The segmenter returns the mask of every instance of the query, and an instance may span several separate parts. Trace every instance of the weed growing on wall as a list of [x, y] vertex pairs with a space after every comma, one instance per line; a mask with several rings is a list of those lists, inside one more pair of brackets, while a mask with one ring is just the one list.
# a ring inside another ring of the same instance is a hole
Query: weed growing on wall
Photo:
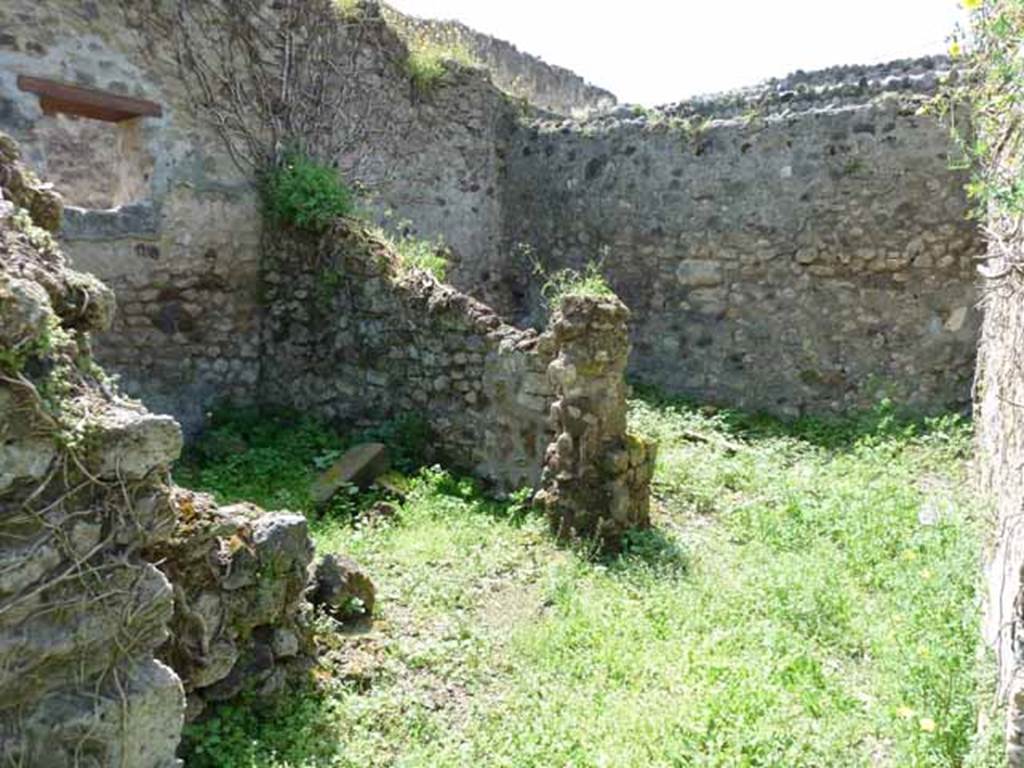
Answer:
[[404, 66], [407, 74], [418, 89], [422, 91], [428, 91], [436, 87], [447, 71], [446, 62], [452, 61], [465, 66], [479, 66], [466, 46], [457, 40], [438, 41], [424, 33], [417, 33], [407, 41], [408, 53]]
[[315, 233], [322, 233], [335, 219], [351, 214], [354, 208], [353, 193], [336, 169], [316, 161], [302, 154], [290, 154], [279, 164], [263, 175], [262, 188], [265, 210], [272, 222]]
[[542, 280], [541, 295], [549, 309], [557, 308], [566, 299], [572, 297], [612, 297], [616, 295], [603, 274], [602, 263], [598, 261], [590, 261], [580, 270], [564, 268], [550, 273], [536, 261], [534, 265], [534, 271]]
[[412, 222], [404, 221], [395, 225], [399, 234], [393, 235], [382, 229], [375, 230], [374, 235], [389, 245], [398, 256], [401, 269], [405, 271], [417, 269], [427, 272], [442, 283], [446, 278], [450, 262], [450, 251], [440, 235], [432, 239], [420, 238], [414, 235], [412, 229]]
[[344, 20], [349, 21], [354, 21], [359, 19], [362, 14], [362, 5], [361, 0], [333, 0], [340, 17]]

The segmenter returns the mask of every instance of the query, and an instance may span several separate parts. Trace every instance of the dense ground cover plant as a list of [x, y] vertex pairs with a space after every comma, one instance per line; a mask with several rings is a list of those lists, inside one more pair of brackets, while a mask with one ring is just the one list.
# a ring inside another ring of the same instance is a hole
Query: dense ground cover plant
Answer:
[[[691, 407], [649, 396], [632, 403], [632, 427], [660, 439], [655, 530], [634, 534], [624, 554], [608, 559], [557, 547], [521, 496], [501, 503], [489, 499], [473, 484], [437, 469], [419, 470], [392, 518], [328, 516], [313, 523], [319, 549], [354, 554], [378, 579], [380, 613], [374, 624], [344, 631], [324, 620], [318, 625], [321, 656], [315, 682], [266, 712], [228, 706], [189, 731], [188, 764], [197, 768], [352, 766], [867, 766], [1000, 766], [1000, 740], [976, 734], [978, 712], [989, 712], [991, 662], [978, 653], [979, 556], [986, 523], [961, 485], [970, 427], [956, 416], [921, 422], [900, 420], [889, 407], [855, 421], [804, 420], [797, 424]], [[284, 454], [313, 456], [324, 449], [314, 426], [277, 425]], [[198, 478], [233, 495], [246, 489], [223, 459], [202, 460]], [[289, 467], [276, 474], [278, 484], [289, 485]]]

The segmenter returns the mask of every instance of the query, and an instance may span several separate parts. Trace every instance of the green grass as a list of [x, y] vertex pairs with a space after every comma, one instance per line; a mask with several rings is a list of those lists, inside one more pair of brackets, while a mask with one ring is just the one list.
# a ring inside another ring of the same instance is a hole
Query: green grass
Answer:
[[409, 415], [378, 428], [342, 436], [313, 418], [288, 410], [267, 410], [243, 408], [215, 412], [200, 441], [189, 449], [175, 470], [175, 478], [182, 486], [214, 493], [222, 504], [248, 500], [267, 509], [286, 509], [314, 516], [350, 515], [378, 500], [379, 495], [370, 493], [357, 497], [343, 493], [325, 510], [316, 510], [309, 490], [314, 479], [354, 444], [366, 441], [382, 442], [389, 445], [393, 468], [408, 474], [418, 469], [428, 449], [429, 433], [425, 424], [417, 416]]
[[[542, 520], [517, 502], [490, 502], [472, 484], [436, 469], [420, 470], [396, 517], [381, 521], [333, 513], [313, 522], [319, 550], [351, 553], [375, 574], [380, 611], [372, 625], [345, 629], [320, 621], [321, 660], [313, 684], [264, 711], [229, 705], [189, 732], [189, 768], [356, 766], [617, 766], [1000, 766], [998, 737], [976, 737], [977, 714], [990, 711], [992, 663], [979, 652], [980, 547], [986, 528], [963, 487], [963, 464], [969, 448], [969, 426], [953, 418], [903, 423], [888, 413], [841, 423], [807, 421], [789, 426], [727, 412], [714, 414], [649, 397], [632, 403], [632, 427], [660, 439], [654, 531], [634, 533], [623, 555], [599, 561], [554, 544]], [[217, 460], [187, 476], [231, 498], [274, 499], [274, 485], [301, 493], [290, 472], [309, 478], [308, 462], [335, 436], [305, 421], [277, 442], [279, 464], [225, 472]]]

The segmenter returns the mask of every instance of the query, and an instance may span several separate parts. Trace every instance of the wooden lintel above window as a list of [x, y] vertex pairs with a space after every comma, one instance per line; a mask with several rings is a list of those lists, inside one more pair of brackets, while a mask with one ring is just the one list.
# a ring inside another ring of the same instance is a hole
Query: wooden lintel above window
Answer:
[[41, 108], [45, 114], [61, 113], [110, 122], [118, 122], [139, 117], [161, 117], [163, 113], [161, 105], [155, 102], [120, 95], [96, 89], [70, 85], [56, 81], [23, 75], [19, 75], [16, 81], [20, 90], [38, 95]]

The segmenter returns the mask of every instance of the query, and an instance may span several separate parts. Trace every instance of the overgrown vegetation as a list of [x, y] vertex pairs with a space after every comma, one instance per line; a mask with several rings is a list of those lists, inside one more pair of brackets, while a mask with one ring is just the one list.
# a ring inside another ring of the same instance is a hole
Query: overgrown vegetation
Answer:
[[352, 445], [365, 441], [379, 441], [389, 446], [392, 462], [397, 471], [410, 474], [417, 470], [429, 454], [430, 435], [428, 426], [416, 414], [410, 414], [375, 429], [342, 435], [314, 418], [287, 409], [277, 410], [245, 408], [222, 410], [214, 413], [202, 438], [189, 451], [176, 469], [176, 479], [185, 487], [213, 492], [221, 503], [251, 501], [267, 509], [287, 509], [311, 515], [349, 514], [374, 502], [376, 497], [339, 494], [326, 510], [316, 510], [309, 487], [318, 473], [326, 469]]
[[419, 238], [413, 232], [412, 223], [408, 221], [397, 223], [395, 229], [398, 233], [393, 235], [383, 229], [378, 229], [373, 233], [392, 248], [399, 258], [400, 265], [403, 270], [420, 269], [432, 275], [439, 281], [445, 281], [450, 264], [450, 251], [440, 235], [433, 239]]
[[539, 262], [534, 262], [534, 273], [541, 278], [541, 296], [549, 309], [557, 308], [566, 299], [572, 297], [612, 297], [616, 295], [604, 275], [601, 261], [590, 261], [580, 270], [566, 267], [549, 273]]
[[455, 62], [464, 66], [477, 66], [477, 62], [465, 45], [456, 40], [440, 41], [423, 32], [415, 32], [407, 37], [408, 56], [405, 61], [405, 71], [419, 91], [430, 91], [440, 83], [447, 71], [446, 62]]
[[[1024, 61], [1019, 48], [1024, 34], [1024, 0], [963, 0], [963, 4], [971, 13], [970, 39], [962, 42], [962, 34], [953, 40], [952, 52], [961, 71], [959, 78], [943, 97], [942, 103], [953, 119], [954, 128], [973, 170], [973, 178], [967, 190], [977, 203], [979, 215], [990, 214], [1018, 221], [1024, 214], [1024, 175], [1021, 171], [1024, 158]], [[965, 129], [969, 118], [970, 130]]]
[[347, 21], [356, 21], [362, 17], [362, 5], [361, 0], [334, 0], [334, 3], [341, 19]]
[[[380, 612], [371, 628], [345, 632], [322, 619], [318, 626], [321, 655], [314, 682], [266, 712], [227, 706], [188, 731], [189, 768], [310, 768], [314, 766], [725, 766], [1000, 766], [999, 733], [983, 740], [974, 733], [978, 713], [989, 708], [991, 663], [978, 654], [979, 551], [985, 523], [962, 484], [970, 427], [955, 416], [915, 423], [897, 420], [890, 408], [854, 422], [806, 420], [794, 425], [686, 406], [650, 396], [632, 403], [632, 427], [660, 439], [654, 531], [635, 533], [624, 555], [600, 561], [554, 545], [544, 522], [523, 506], [523, 497], [500, 503], [486, 499], [473, 484], [436, 469], [419, 470], [392, 517], [378, 518], [356, 503], [353, 515], [328, 515], [312, 523], [319, 550], [351, 553], [376, 575]], [[319, 457], [347, 442], [305, 418], [246, 420], [236, 416], [217, 424], [189, 469], [189, 481], [223, 496], [305, 508], [302, 493]]]
[[353, 193], [336, 168], [320, 163], [301, 153], [291, 153], [283, 161], [265, 173], [262, 180], [262, 190], [266, 213], [271, 220], [277, 223], [316, 233], [324, 232], [335, 219], [352, 214], [354, 208]]

